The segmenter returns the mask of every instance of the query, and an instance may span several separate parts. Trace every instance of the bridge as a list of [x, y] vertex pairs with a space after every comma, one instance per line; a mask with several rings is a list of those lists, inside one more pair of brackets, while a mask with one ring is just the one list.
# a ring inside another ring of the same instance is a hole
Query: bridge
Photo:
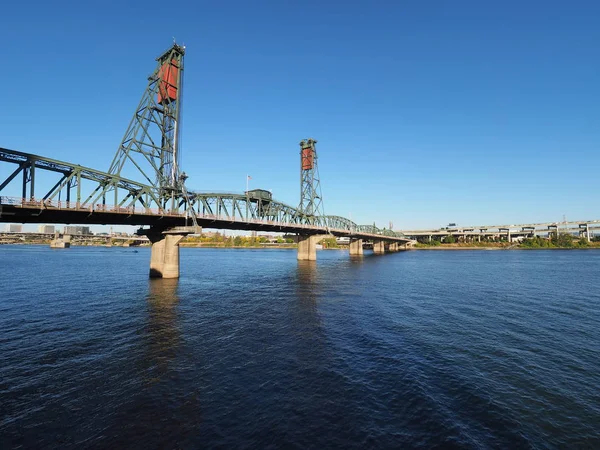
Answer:
[[430, 242], [435, 237], [439, 237], [444, 238], [448, 236], [454, 236], [467, 242], [476, 240], [481, 241], [482, 238], [505, 239], [509, 241], [514, 238], [525, 237], [529, 238], [541, 235], [556, 235], [560, 232], [579, 235], [579, 237], [590, 241], [594, 231], [600, 230], [600, 220], [581, 220], [579, 221], [547, 222], [537, 223], [469, 226], [461, 227], [454, 226], [437, 229], [410, 230], [404, 230], [403, 234], [411, 239], [420, 240], [424, 239]]
[[12, 166], [0, 180], [0, 222], [135, 225], [143, 226], [137, 233], [148, 237], [152, 244], [150, 277], [179, 278], [179, 243], [183, 237], [204, 227], [208, 228], [293, 233], [298, 235], [298, 260], [316, 260], [316, 244], [324, 234], [350, 238], [350, 256], [362, 255], [364, 240], [372, 241], [375, 254], [395, 251], [412, 243], [404, 234], [372, 225], [359, 225], [344, 217], [324, 214], [316, 146], [317, 140], [305, 139], [300, 142], [300, 200], [297, 207], [275, 200], [269, 191], [259, 189], [238, 193], [194, 192], [186, 188], [187, 175], [180, 168], [180, 152], [185, 47], [174, 45], [159, 56], [144, 92], [108, 170], [104, 171], [28, 153], [0, 148], [0, 168]]

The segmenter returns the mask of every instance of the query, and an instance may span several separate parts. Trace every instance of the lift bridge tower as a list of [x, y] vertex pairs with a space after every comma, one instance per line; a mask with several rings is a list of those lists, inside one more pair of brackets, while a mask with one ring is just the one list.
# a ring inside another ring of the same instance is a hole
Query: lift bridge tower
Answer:
[[185, 190], [185, 174], [180, 172], [179, 166], [181, 153], [181, 127], [183, 88], [183, 76], [185, 47], [175, 44], [156, 59], [157, 63], [155, 70], [148, 78], [147, 86], [109, 169], [109, 173], [118, 175], [122, 177], [136, 179], [141, 174], [146, 182], [154, 188], [151, 194], [152, 202], [157, 204], [163, 210], [176, 210]]
[[300, 169], [301, 195], [299, 209], [303, 215], [303, 222], [315, 225], [317, 216], [324, 216], [322, 198], [318, 168], [316, 146], [317, 141], [311, 138], [300, 141], [300, 155], [301, 171]]

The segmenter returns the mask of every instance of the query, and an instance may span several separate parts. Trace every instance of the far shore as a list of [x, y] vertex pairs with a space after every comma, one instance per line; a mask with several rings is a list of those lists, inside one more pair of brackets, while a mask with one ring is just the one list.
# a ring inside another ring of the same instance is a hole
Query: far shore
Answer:
[[[472, 250], [491, 251], [514, 250], [600, 250], [600, 246], [578, 247], [543, 247], [537, 248], [521, 247], [517, 245], [507, 246], [473, 246], [461, 245], [459, 246], [441, 245], [439, 246], [419, 246], [399, 249], [400, 252], [416, 250], [435, 251], [457, 251]], [[248, 249], [252, 250], [269, 249], [279, 249], [296, 250], [297, 246], [293, 244], [271, 245], [245, 246], [230, 246], [218, 245], [207, 243], [206, 244], [188, 243], [182, 242], [181, 247], [186, 248], [225, 249]], [[70, 247], [93, 247], [116, 248], [129, 248], [133, 249], [140, 248], [147, 248], [150, 246], [145, 243], [141, 245], [130, 246], [114, 244], [110, 245], [95, 243], [82, 244], [78, 243], [72, 243]], [[2, 242], [0, 245], [33, 245], [44, 246], [49, 245], [49, 242]], [[318, 250], [335, 250], [348, 251], [348, 247], [331, 247]]]

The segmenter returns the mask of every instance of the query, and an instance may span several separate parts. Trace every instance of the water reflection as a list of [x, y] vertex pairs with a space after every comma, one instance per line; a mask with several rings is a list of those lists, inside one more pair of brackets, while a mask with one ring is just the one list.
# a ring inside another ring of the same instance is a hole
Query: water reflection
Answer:
[[319, 324], [320, 320], [317, 307], [319, 299], [322, 293], [318, 269], [316, 261], [298, 261], [297, 272], [296, 293], [298, 300], [297, 307], [307, 317], [303, 318], [309, 323], [314, 324]]
[[[323, 288], [316, 261], [298, 261], [297, 269], [296, 292], [297, 301], [292, 304], [292, 325], [297, 341], [297, 352], [298, 362], [306, 361], [308, 365], [325, 357], [324, 347], [325, 339], [322, 322], [318, 307], [321, 298], [323, 294]], [[317, 358], [318, 354], [322, 358]]]
[[147, 309], [147, 320], [140, 339], [141, 347], [138, 371], [142, 388], [135, 391], [131, 397], [124, 399], [124, 404], [117, 411], [107, 434], [111, 439], [100, 447], [106, 448], [174, 448], [179, 440], [188, 439], [198, 426], [199, 396], [197, 389], [188, 387], [184, 388], [186, 379], [182, 376], [181, 349], [183, 342], [179, 312], [179, 281], [175, 279], [158, 279], [149, 279], [146, 299]]
[[177, 293], [178, 285], [178, 279], [150, 279], [147, 301], [148, 307], [148, 322], [146, 330], [146, 361], [148, 365], [148, 376], [146, 381], [152, 383], [157, 382], [164, 378], [169, 368], [169, 363], [175, 358], [177, 350], [181, 342], [181, 337], [178, 324], [177, 309], [179, 298]]

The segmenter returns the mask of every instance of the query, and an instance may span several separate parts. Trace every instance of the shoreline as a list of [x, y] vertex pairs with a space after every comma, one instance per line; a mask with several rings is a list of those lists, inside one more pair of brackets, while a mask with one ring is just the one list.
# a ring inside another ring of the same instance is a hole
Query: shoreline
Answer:
[[[578, 247], [541, 247], [537, 248], [513, 246], [508, 247], [488, 246], [422, 246], [418, 247], [413, 247], [406, 249], [401, 249], [397, 252], [412, 251], [464, 251], [468, 250], [491, 251], [522, 250], [520, 251], [539, 250], [600, 250], [600, 246]], [[246, 249], [252, 250], [273, 249], [297, 250], [297, 246], [288, 244], [280, 246], [273, 245], [265, 246], [238, 246], [206, 245], [182, 244], [180, 248], [196, 248], [219, 249], [235, 249], [237, 250]], [[150, 244], [129, 246], [117, 245], [93, 244], [82, 245], [71, 243], [71, 247], [90, 247], [113, 248], [129, 248], [133, 249], [142, 248], [150, 248]], [[49, 246], [49, 243], [39, 242], [2, 242], [0, 245], [15, 246], [25, 245], [44, 246]], [[337, 248], [325, 248], [317, 250], [335, 250], [348, 251], [348, 247], [341, 247]]]
[[600, 250], [600, 247], [596, 246], [582, 247], [540, 247], [536, 248], [528, 247], [521, 247], [517, 246], [511, 247], [488, 247], [474, 246], [470, 247], [466, 246], [456, 247], [443, 247], [439, 246], [435, 247], [414, 247], [409, 250], [418, 250], [433, 251], [438, 250], [442, 251], [467, 250], [484, 250], [488, 251], [493, 250], [501, 251], [506, 250], [520, 250], [524, 251], [537, 250]]

